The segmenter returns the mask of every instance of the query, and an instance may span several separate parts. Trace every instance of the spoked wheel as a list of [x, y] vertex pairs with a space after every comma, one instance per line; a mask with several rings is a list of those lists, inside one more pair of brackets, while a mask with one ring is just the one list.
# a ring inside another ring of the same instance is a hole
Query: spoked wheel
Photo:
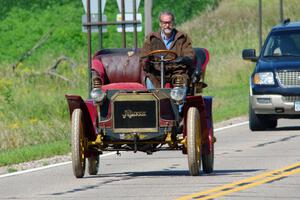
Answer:
[[88, 170], [90, 175], [96, 175], [98, 173], [99, 165], [99, 155], [94, 155], [89, 158], [88, 159]]
[[82, 113], [81, 109], [75, 109], [72, 114], [72, 120], [71, 124], [72, 128], [71, 133], [71, 139], [72, 155], [72, 159], [73, 173], [77, 178], [81, 178], [84, 176], [85, 170], [85, 159], [84, 152], [86, 148], [86, 141], [84, 137], [83, 130], [83, 121]]
[[190, 107], [188, 111], [187, 116], [187, 144], [188, 162], [190, 175], [195, 176], [199, 175], [201, 168], [201, 132], [200, 115], [198, 109], [194, 107]]

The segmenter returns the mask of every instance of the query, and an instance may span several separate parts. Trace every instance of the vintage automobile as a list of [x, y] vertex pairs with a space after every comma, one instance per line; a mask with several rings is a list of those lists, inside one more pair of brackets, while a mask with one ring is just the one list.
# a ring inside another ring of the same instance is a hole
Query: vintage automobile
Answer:
[[[215, 138], [213, 133], [212, 110], [212, 96], [201, 96], [202, 88], [206, 86], [203, 81], [207, 64], [209, 60], [209, 52], [203, 48], [194, 48], [196, 57], [195, 68], [183, 109], [183, 127], [180, 126], [181, 118], [178, 111], [178, 104], [184, 101], [180, 76], [177, 82], [172, 87], [162, 84], [160, 89], [147, 90], [143, 82], [144, 74], [139, 65], [139, 49], [134, 50], [125, 48], [118, 49], [102, 49], [93, 56], [92, 68], [100, 73], [104, 78], [101, 88], [96, 88], [91, 91], [91, 97], [85, 100], [77, 95], [66, 95], [71, 118], [71, 140], [73, 172], [76, 178], [84, 177], [86, 160], [88, 161], [88, 171], [90, 175], [98, 174], [99, 160], [99, 155], [107, 151], [130, 151], [135, 152], [140, 151], [150, 154], [158, 151], [173, 150], [179, 150], [188, 157], [188, 166], [190, 175], [199, 175], [201, 171], [201, 162], [204, 174], [213, 172]], [[175, 52], [166, 50], [151, 51], [149, 55], [150, 62], [160, 62], [163, 70], [165, 62], [170, 62], [177, 57]], [[172, 59], [166, 59], [166, 55], [173, 55]]]
[[272, 28], [261, 50], [260, 55], [256, 56], [255, 49], [244, 49], [242, 55], [244, 60], [249, 60], [256, 63], [252, 74], [250, 80], [249, 105], [249, 126], [252, 131], [259, 131], [271, 128], [276, 128], [278, 119], [283, 118], [300, 118], [300, 52], [300, 22], [292, 22], [288, 19], [282, 23], [277, 25]]

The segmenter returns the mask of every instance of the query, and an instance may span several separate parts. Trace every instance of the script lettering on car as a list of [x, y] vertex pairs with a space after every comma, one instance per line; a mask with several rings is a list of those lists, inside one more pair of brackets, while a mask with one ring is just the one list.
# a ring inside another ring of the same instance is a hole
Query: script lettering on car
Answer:
[[122, 114], [122, 118], [125, 119], [128, 117], [130, 119], [134, 117], [146, 117], [147, 115], [145, 111], [133, 111], [129, 109], [128, 110], [124, 110], [124, 112]]

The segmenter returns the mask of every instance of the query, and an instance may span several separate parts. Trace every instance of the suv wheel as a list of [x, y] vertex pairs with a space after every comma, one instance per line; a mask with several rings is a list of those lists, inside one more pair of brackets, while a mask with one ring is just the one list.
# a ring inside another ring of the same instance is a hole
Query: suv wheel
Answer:
[[266, 119], [266, 124], [267, 128], [268, 128], [272, 129], [277, 127], [277, 119]]
[[263, 117], [256, 114], [255, 113], [250, 103], [249, 106], [249, 127], [251, 131], [258, 131], [265, 130], [266, 128], [266, 123], [265, 125], [262, 118]]
[[268, 128], [273, 129], [271, 128], [276, 128], [277, 124], [277, 119], [269, 119], [269, 117], [265, 115], [259, 115], [255, 114], [254, 110], [252, 108], [251, 104], [249, 104], [249, 127], [251, 131], [260, 131], [264, 130]]

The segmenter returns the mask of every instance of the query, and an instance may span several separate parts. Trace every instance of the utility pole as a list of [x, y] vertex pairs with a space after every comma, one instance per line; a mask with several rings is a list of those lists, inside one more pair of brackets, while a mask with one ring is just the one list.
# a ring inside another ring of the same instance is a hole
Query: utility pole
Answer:
[[144, 4], [145, 20], [145, 36], [149, 34], [151, 31], [152, 33], [152, 7], [153, 3], [152, 0], [144, 0]]
[[282, 23], [284, 19], [282, 18], [284, 18], [283, 7], [283, 0], [279, 0], [280, 2], [279, 1], [280, 6], [279, 10], [280, 8], [280, 23]]
[[[259, 42], [259, 48], [261, 51], [262, 45], [262, 0], [259, 0], [258, 13], [259, 21], [258, 25], [259, 24], [258, 32]], [[283, 4], [283, 0], [279, 0], [279, 8], [280, 22], [281, 24], [284, 20], [284, 15]]]
[[258, 32], [259, 42], [259, 50], [261, 50], [262, 46], [262, 0], [259, 0], [259, 6], [258, 10], [259, 20], [259, 28]]
[[[88, 88], [88, 96], [90, 99], [90, 93], [92, 89], [92, 76], [91, 72], [92, 62], [91, 54], [92, 50], [91, 43], [91, 26], [87, 26], [88, 44], [88, 83], [89, 81]], [[91, 9], [90, 0], [86, 0], [87, 10], [87, 23], [91, 23]]]
[[[98, 22], [102, 22], [102, 17], [103, 13], [102, 12], [102, 0], [98, 0]], [[99, 49], [102, 49], [103, 48], [103, 44], [102, 39], [103, 39], [102, 30], [102, 26], [98, 26], [99, 36], [98, 41], [99, 39]]]

